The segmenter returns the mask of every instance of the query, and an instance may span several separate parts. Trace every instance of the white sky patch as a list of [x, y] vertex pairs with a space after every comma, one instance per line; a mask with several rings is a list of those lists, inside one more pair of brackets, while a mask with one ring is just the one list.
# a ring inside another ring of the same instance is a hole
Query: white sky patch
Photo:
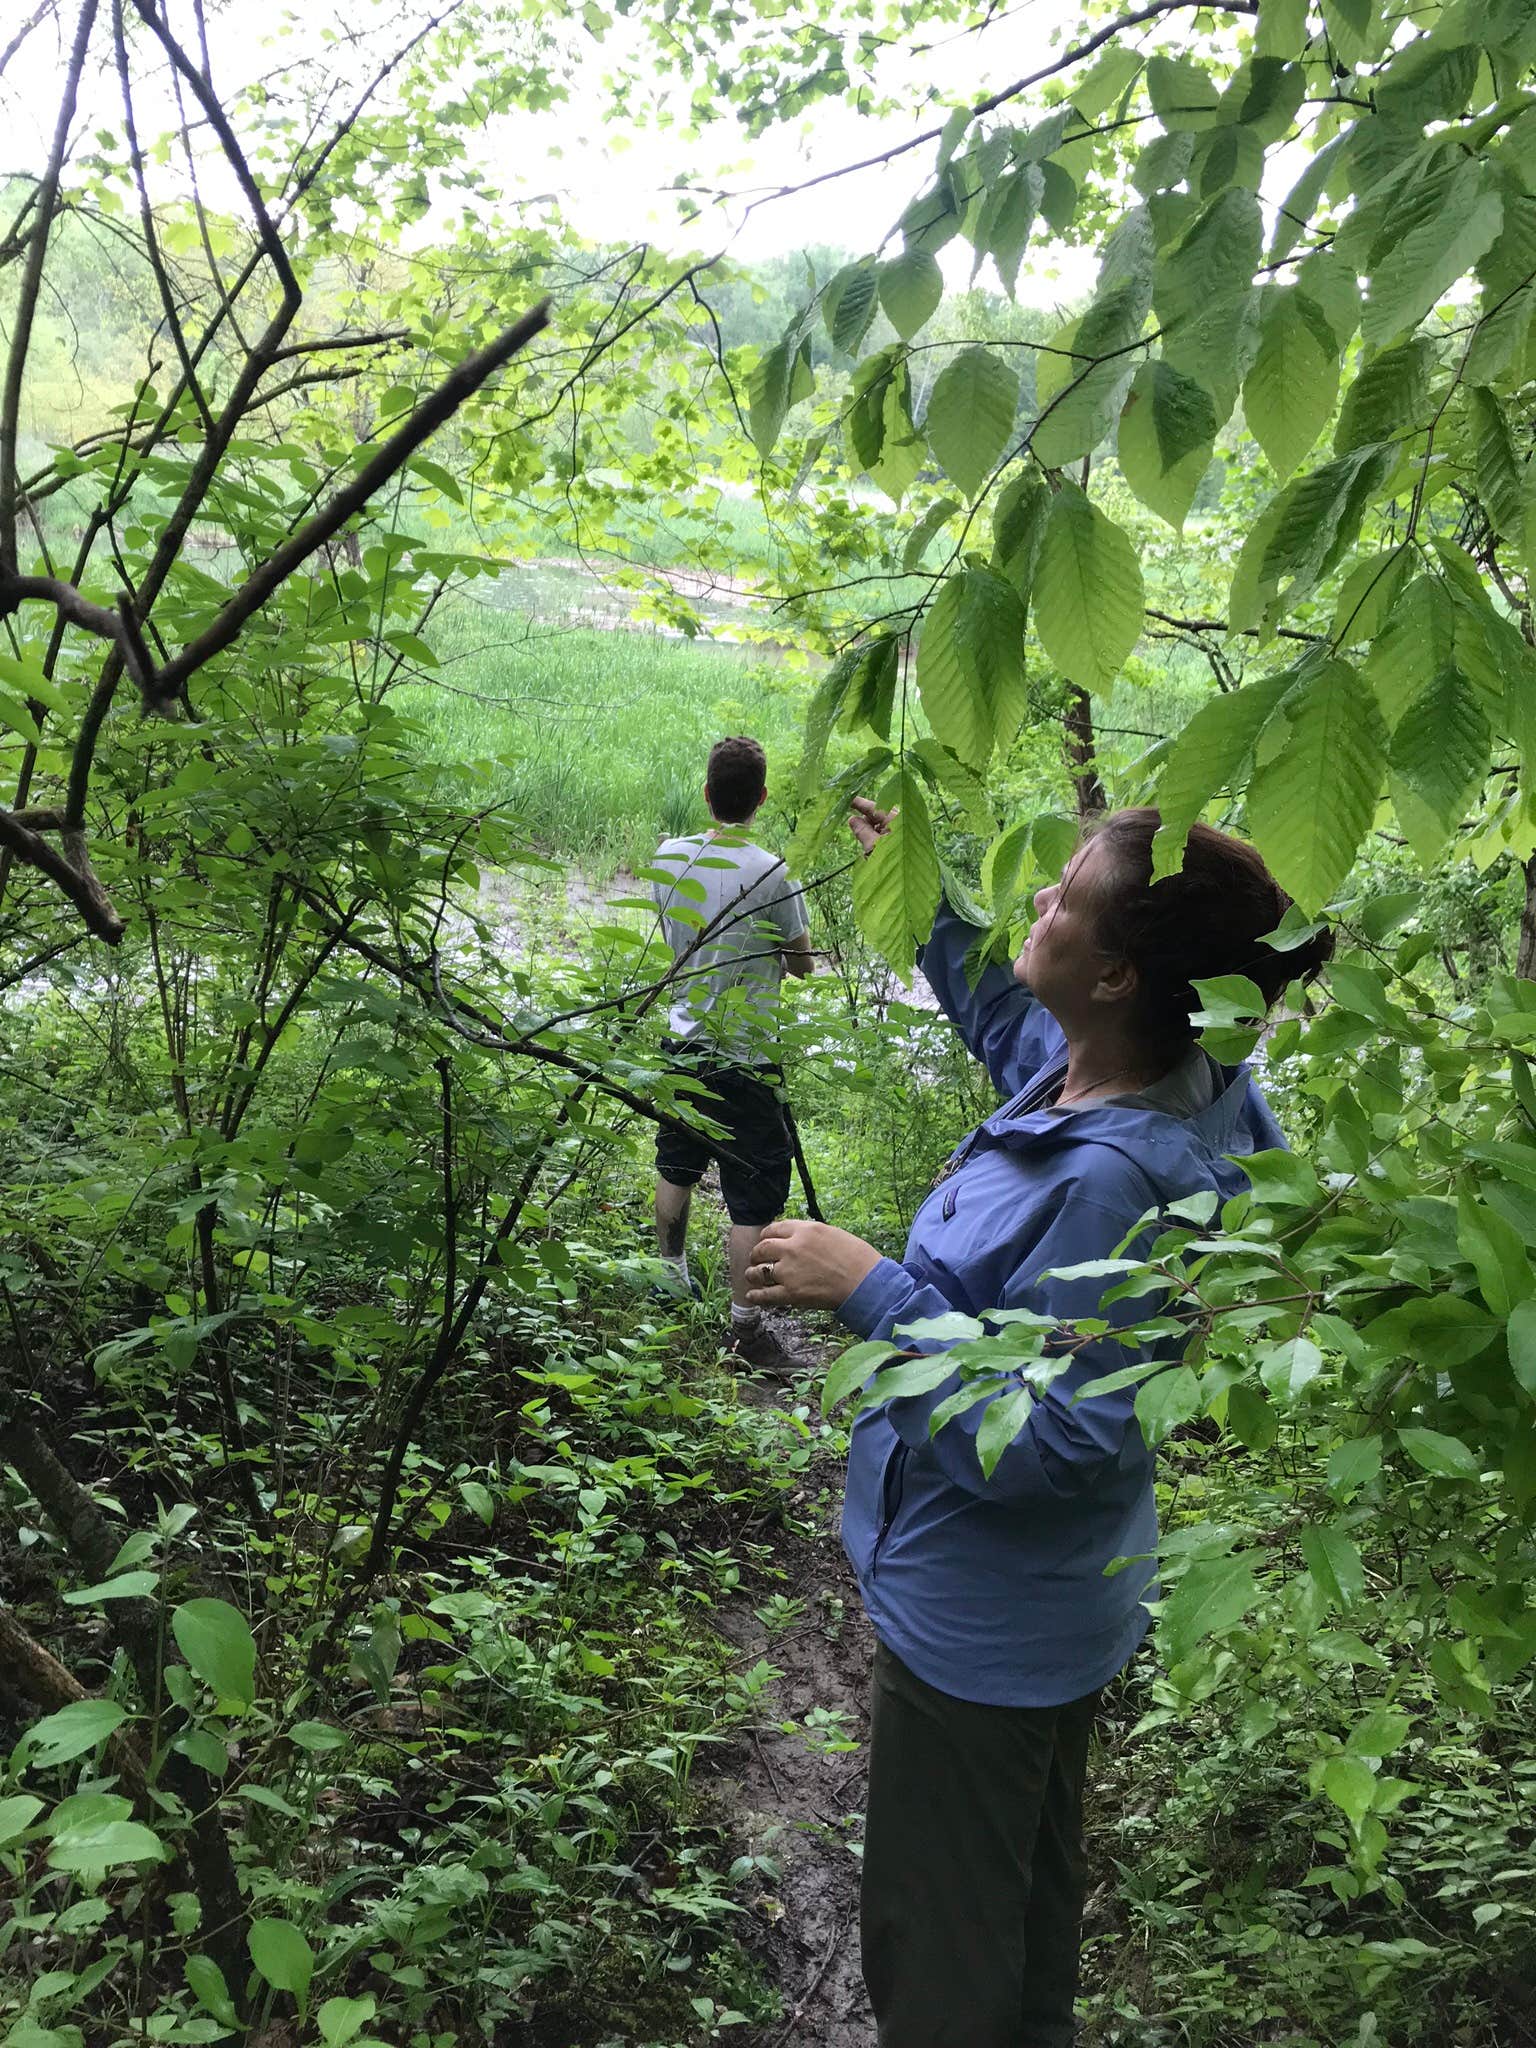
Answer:
[[[1032, 0], [1029, 6], [983, 35], [949, 36], [926, 54], [886, 53], [878, 80], [879, 93], [912, 108], [911, 115], [863, 117], [838, 99], [824, 101], [809, 115], [751, 139], [728, 115], [691, 136], [673, 128], [605, 120], [604, 76], [619, 58], [641, 46], [633, 26], [619, 19], [603, 44], [590, 44], [567, 103], [547, 113], [507, 115], [468, 141], [472, 163], [508, 196], [555, 191], [578, 232], [606, 243], [651, 240], [671, 252], [724, 250], [742, 264], [820, 244], [860, 253], [877, 248], [933, 169], [933, 143], [804, 193], [779, 190], [889, 150], [941, 122], [954, 101], [975, 99], [1048, 60], [1052, 36], [1078, 17], [1071, 0]], [[0, 169], [37, 172], [47, 159], [74, 10], [34, 31], [0, 79]], [[226, 100], [246, 85], [321, 48], [326, 29], [343, 21], [357, 33], [356, 8], [310, 10], [282, 36], [252, 37], [245, 7], [212, 18], [209, 26], [214, 78]], [[1090, 291], [1098, 262], [1091, 252], [1052, 245], [1033, 248], [1019, 282], [1020, 300], [1054, 307]], [[76, 134], [122, 126], [122, 109], [106, 36], [99, 33], [83, 90]], [[143, 72], [149, 45], [141, 40], [135, 88], [140, 135], [146, 144], [176, 119], [162, 64]], [[730, 198], [708, 201], [690, 222], [674, 185], [683, 173]], [[203, 174], [205, 198], [243, 213], [232, 179], [216, 165]], [[954, 243], [940, 257], [951, 287], [969, 283], [972, 253]], [[412, 248], [429, 243], [449, 209], [437, 207], [407, 237]], [[1033, 112], [1028, 96], [1017, 103], [1020, 120]], [[989, 264], [977, 282], [998, 288]]]

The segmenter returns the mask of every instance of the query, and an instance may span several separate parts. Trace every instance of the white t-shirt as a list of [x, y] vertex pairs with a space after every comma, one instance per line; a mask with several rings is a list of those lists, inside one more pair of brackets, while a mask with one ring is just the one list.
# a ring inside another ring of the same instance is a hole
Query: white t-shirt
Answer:
[[717, 827], [713, 832], [665, 840], [654, 857], [653, 893], [670, 947], [683, 972], [669, 1018], [671, 1033], [680, 1038], [711, 1039], [732, 1056], [770, 1061], [783, 969], [780, 948], [804, 935], [808, 928], [801, 890], [790, 882], [783, 859], [745, 839], [740, 828]]

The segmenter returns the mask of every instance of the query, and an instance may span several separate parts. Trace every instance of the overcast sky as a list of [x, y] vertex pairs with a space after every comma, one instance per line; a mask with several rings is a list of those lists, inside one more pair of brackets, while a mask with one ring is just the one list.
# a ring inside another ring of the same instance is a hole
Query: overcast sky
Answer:
[[[670, 247], [724, 247], [743, 261], [826, 242], [858, 251], [877, 245], [932, 164], [931, 144], [887, 168], [862, 172], [812, 192], [747, 209], [747, 196], [876, 154], [943, 119], [944, 100], [972, 99], [1038, 66], [1048, 55], [1051, 34], [1077, 15], [1067, 0], [1026, 0], [987, 34], [954, 37], [919, 58], [891, 52], [880, 79], [881, 88], [913, 109], [911, 115], [870, 121], [835, 100], [751, 142], [730, 118], [685, 142], [674, 128], [603, 125], [601, 81], [619, 37], [635, 33], [620, 16], [606, 46], [594, 45], [571, 101], [553, 113], [510, 117], [486, 133], [475, 154], [480, 166], [508, 191], [559, 191], [577, 228], [602, 240], [650, 238]], [[61, 35], [73, 29], [72, 6], [60, 28], [48, 23], [32, 34], [0, 80], [0, 169], [39, 169], [45, 159], [62, 75]], [[212, 22], [214, 76], [226, 95], [309, 44], [328, 20], [358, 25], [355, 1], [320, 0], [300, 16], [273, 11], [270, 22], [292, 24], [280, 39], [254, 37], [245, 5]], [[1075, 251], [1033, 256], [1019, 295], [1053, 303], [1090, 285], [1093, 263]], [[687, 226], [680, 220], [677, 196], [663, 189], [685, 168], [743, 197]], [[86, 83], [82, 110], [90, 127], [122, 125], [115, 78], [103, 65]], [[175, 119], [169, 99], [144, 83], [139, 118], [143, 136]], [[957, 282], [969, 275], [969, 253], [953, 252]]]

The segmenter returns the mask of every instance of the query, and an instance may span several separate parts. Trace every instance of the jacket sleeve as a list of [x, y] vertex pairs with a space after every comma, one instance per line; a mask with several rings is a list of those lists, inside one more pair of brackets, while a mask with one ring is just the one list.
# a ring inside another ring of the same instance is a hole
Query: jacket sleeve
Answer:
[[983, 1062], [999, 1092], [1006, 1096], [1019, 1092], [1060, 1050], [1065, 1041], [1059, 1025], [1005, 966], [989, 964], [972, 989], [963, 962], [980, 929], [963, 918], [945, 901], [941, 902], [930, 937], [918, 954], [918, 963], [946, 1015], [951, 1019], [971, 1053]]
[[[992, 1397], [975, 1405], [930, 1435], [932, 1413], [962, 1384], [958, 1372], [927, 1394], [892, 1400], [886, 1416], [905, 1444], [932, 1455], [949, 1480], [982, 1499], [1019, 1502], [1060, 1500], [1088, 1491], [1120, 1455], [1129, 1431], [1135, 1431], [1135, 1385], [1073, 1403], [1078, 1388], [1154, 1355], [1172, 1362], [1179, 1348], [1163, 1338], [1157, 1346], [1123, 1344], [1105, 1335], [1082, 1346], [1065, 1373], [1039, 1394], [1022, 1430], [987, 1477], [982, 1471], [975, 1438]], [[1102, 1293], [1115, 1284], [1113, 1278], [1041, 1279], [1046, 1270], [1111, 1257], [1140, 1214], [1111, 1209], [1081, 1194], [1067, 1195], [1051, 1225], [1007, 1282], [997, 1308], [1029, 1308], [1067, 1323], [1099, 1315], [1123, 1327], [1156, 1313], [1156, 1297], [1132, 1298], [1101, 1308]], [[892, 1260], [881, 1260], [838, 1311], [843, 1320], [863, 1336], [890, 1338], [904, 1325], [955, 1307], [938, 1286], [921, 1282]], [[914, 1340], [912, 1350], [936, 1352], [949, 1348], [941, 1342]]]

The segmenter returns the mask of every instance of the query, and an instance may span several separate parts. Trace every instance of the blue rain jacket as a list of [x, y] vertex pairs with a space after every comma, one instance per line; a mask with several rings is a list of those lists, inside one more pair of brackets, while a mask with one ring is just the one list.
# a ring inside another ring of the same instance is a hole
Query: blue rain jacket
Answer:
[[[1074, 1390], [1143, 1356], [1177, 1357], [1178, 1339], [1139, 1349], [1109, 1340], [1087, 1346], [1036, 1403], [1025, 1428], [985, 1479], [974, 1440], [986, 1404], [978, 1404], [929, 1437], [931, 1413], [959, 1385], [958, 1374], [929, 1394], [894, 1400], [857, 1417], [850, 1448], [842, 1537], [877, 1635], [920, 1678], [952, 1696], [978, 1703], [1043, 1707], [1075, 1700], [1102, 1685], [1128, 1661], [1146, 1631], [1157, 1539], [1152, 1460], [1134, 1415], [1135, 1387], [1072, 1405]], [[1099, 1307], [1104, 1280], [1040, 1280], [1043, 1271], [1107, 1257], [1146, 1212], [1207, 1188], [1229, 1197], [1247, 1184], [1230, 1157], [1283, 1146], [1284, 1138], [1247, 1067], [1223, 1069], [1227, 1084], [1208, 1109], [1190, 1118], [1111, 1103], [1068, 1111], [1021, 1108], [1067, 1065], [1060, 1026], [1003, 967], [989, 967], [972, 990], [962, 964], [976, 930], [944, 904], [919, 962], [943, 1007], [1008, 1101], [959, 1147], [956, 1166], [919, 1208], [902, 1263], [883, 1258], [837, 1312], [861, 1338], [888, 1339], [915, 1319], [1020, 1306], [1068, 1320], [1099, 1315], [1132, 1323], [1148, 1314], [1146, 1299]], [[1106, 1567], [1121, 1557], [1138, 1561], [1106, 1578]]]

